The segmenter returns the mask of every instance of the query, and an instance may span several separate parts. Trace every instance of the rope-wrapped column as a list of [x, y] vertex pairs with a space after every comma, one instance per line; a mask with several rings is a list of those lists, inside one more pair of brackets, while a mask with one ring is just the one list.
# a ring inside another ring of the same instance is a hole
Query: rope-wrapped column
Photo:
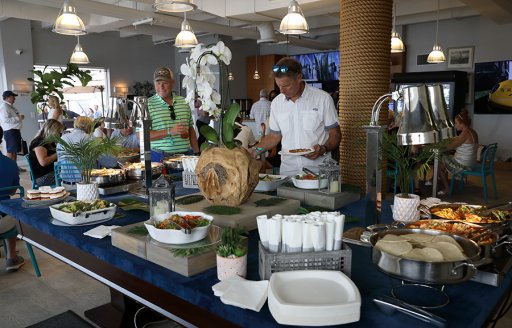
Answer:
[[[369, 124], [373, 105], [378, 98], [389, 91], [390, 85], [390, 40], [392, 24], [392, 10], [393, 0], [340, 0], [340, 84], [339, 119], [342, 135], [340, 146], [340, 160], [343, 182], [358, 186], [365, 191], [366, 173], [366, 134], [361, 126]], [[387, 110], [382, 110], [381, 118], [387, 117]]]

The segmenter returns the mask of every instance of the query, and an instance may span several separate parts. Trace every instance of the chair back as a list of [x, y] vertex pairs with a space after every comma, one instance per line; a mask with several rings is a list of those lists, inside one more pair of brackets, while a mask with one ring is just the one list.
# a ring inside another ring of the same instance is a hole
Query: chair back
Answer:
[[25, 156], [24, 154], [25, 159], [26, 159], [29, 170], [30, 176], [32, 183], [32, 189], [38, 189], [39, 186], [37, 185], [35, 175], [34, 177], [33, 171], [30, 160], [29, 155], [30, 154], [26, 154]]
[[57, 186], [62, 186], [62, 181], [69, 182], [73, 182], [73, 183], [81, 181], [81, 176], [80, 172], [76, 167], [76, 166], [70, 163], [64, 162], [55, 162], [54, 167], [55, 181]]
[[24, 197], [25, 190], [23, 186], [19, 186], [20, 185], [16, 186], [0, 187], [0, 195], [3, 196], [11, 196], [10, 193], [13, 190], [18, 190], [20, 191], [15, 194], [19, 194], [21, 199], [22, 198]]
[[482, 158], [482, 166], [481, 164], [482, 175], [485, 176], [491, 174], [494, 170], [494, 165], [495, 157], [497, 150], [497, 143], [494, 143], [487, 145], [484, 151]]

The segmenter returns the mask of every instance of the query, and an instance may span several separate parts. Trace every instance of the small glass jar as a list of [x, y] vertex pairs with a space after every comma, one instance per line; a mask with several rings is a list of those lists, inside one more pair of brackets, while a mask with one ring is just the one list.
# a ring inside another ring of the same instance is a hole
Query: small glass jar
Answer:
[[167, 181], [162, 174], [158, 179], [153, 182], [152, 187], [149, 188], [149, 198], [150, 216], [152, 217], [155, 215], [171, 212], [175, 210], [175, 185]]
[[[341, 192], [341, 182], [340, 167], [335, 160], [329, 158], [325, 158], [323, 163], [319, 165], [319, 186], [318, 191], [323, 193], [332, 194]], [[327, 179], [327, 187], [321, 188], [323, 179]]]

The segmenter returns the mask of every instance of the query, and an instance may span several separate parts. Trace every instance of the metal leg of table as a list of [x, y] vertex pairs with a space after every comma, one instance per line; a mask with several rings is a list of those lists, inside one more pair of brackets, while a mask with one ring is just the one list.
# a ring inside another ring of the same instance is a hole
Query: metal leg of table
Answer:
[[439, 155], [437, 151], [436, 152], [434, 160], [434, 164], [433, 181], [432, 186], [433, 188], [432, 197], [437, 197], [437, 189], [439, 164]]

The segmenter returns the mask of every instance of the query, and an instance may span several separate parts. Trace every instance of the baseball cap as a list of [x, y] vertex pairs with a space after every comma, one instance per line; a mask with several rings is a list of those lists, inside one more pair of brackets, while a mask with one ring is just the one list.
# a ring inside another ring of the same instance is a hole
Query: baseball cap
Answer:
[[165, 67], [161, 67], [154, 71], [154, 82], [162, 80], [169, 82], [171, 82], [173, 79], [173, 72], [169, 69]]
[[13, 92], [9, 90], [5, 91], [4, 91], [2, 95], [4, 99], [5, 98], [8, 97], [15, 96], [15, 97], [19, 95], [17, 94], [16, 94]]

